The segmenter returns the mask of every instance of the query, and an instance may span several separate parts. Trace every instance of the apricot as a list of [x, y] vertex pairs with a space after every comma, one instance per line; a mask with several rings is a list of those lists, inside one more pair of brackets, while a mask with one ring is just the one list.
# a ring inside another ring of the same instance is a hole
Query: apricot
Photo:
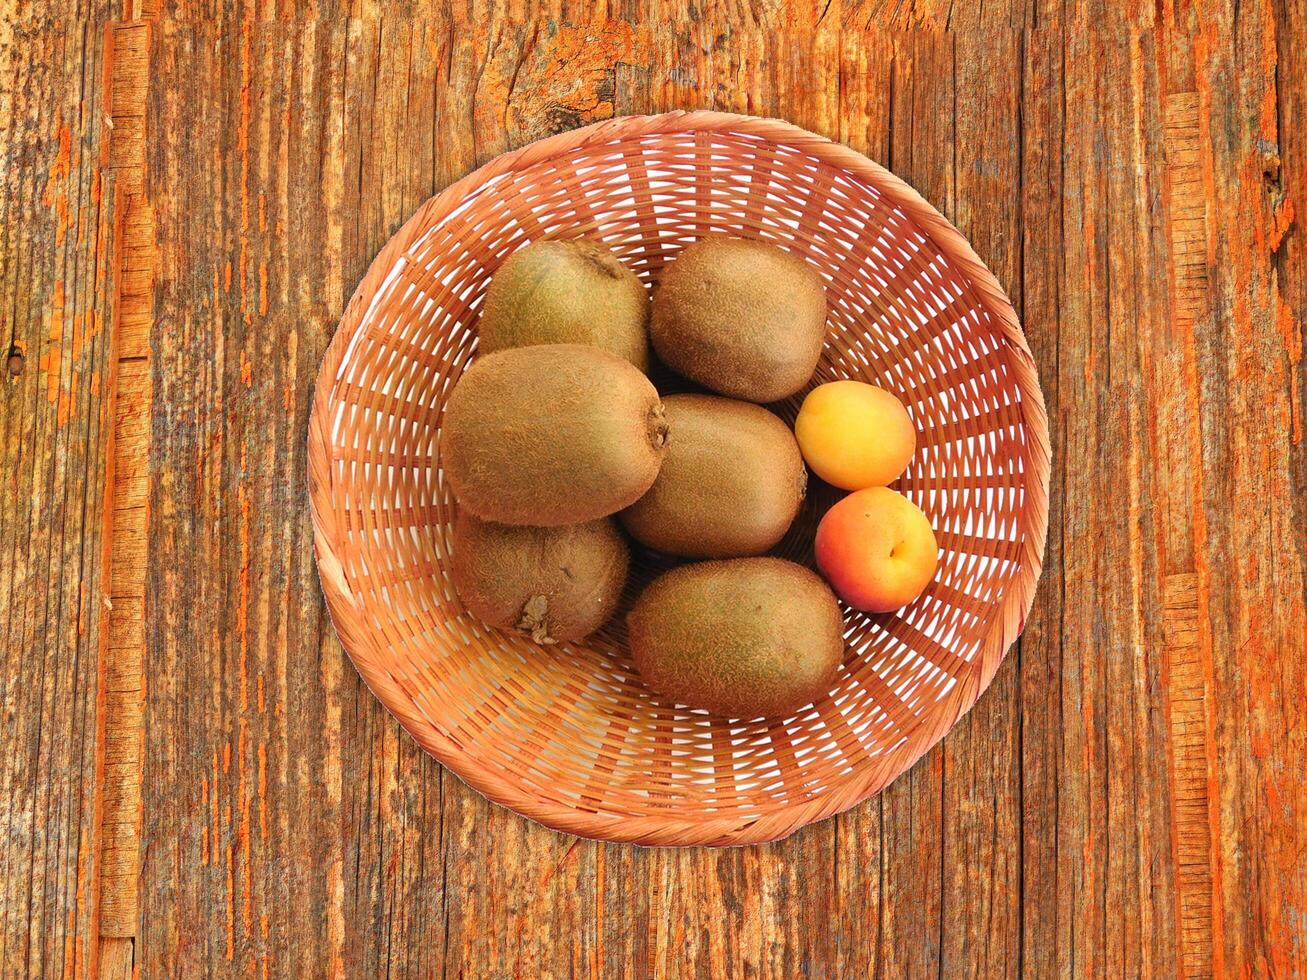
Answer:
[[889, 391], [862, 382], [843, 380], [820, 385], [807, 395], [795, 422], [796, 437], [805, 460], [814, 472], [825, 481], [842, 489], [857, 490], [874, 486], [886, 486], [899, 477], [908, 465], [916, 446], [916, 431], [904, 405]]
[[819, 524], [815, 540], [815, 554], [818, 567], [839, 596], [852, 607], [869, 612], [889, 612], [911, 603], [933, 580], [938, 560], [938, 546], [929, 519], [914, 503], [901, 494], [882, 486], [852, 492], [829, 509]]

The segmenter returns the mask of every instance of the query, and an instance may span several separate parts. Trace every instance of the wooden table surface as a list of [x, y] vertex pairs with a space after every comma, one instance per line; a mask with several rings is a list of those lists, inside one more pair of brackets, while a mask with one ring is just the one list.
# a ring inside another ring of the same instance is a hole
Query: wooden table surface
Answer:
[[[0, 976], [469, 976], [1297, 976], [1307, 962], [1307, 655], [1303, 330], [1307, 299], [1307, 16], [1303, 0], [948, 3], [934, 0], [665, 3], [477, 0], [415, 22], [363, 1], [250, 6], [213, 0], [49, 5], [0, 0], [0, 333], [0, 626]], [[331, 632], [315, 576], [306, 495], [306, 419], [316, 367], [349, 294], [382, 244], [426, 197], [504, 149], [595, 119], [681, 107], [712, 107], [786, 118], [864, 151], [910, 181], [961, 228], [1013, 297], [1040, 368], [1055, 449], [1047, 562], [1027, 628], [979, 704], [940, 744], [880, 796], [776, 845], [730, 850], [646, 850], [566, 838], [489, 804], [420, 752], [364, 687]]]

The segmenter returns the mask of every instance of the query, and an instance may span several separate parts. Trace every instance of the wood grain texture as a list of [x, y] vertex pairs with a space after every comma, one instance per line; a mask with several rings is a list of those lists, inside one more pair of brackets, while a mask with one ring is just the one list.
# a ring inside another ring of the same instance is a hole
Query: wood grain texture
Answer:
[[[1140, 4], [1012, 2], [981, 8], [942, 2], [623, 4], [501, 2], [451, 5], [432, 19], [390, 18], [376, 3], [257, 4], [144, 0], [117, 13], [162, 19], [148, 31], [124, 24], [106, 62], [104, 28], [48, 23], [0, 42], [0, 327], [23, 353], [0, 395], [1, 697], [17, 750], [0, 759], [2, 974], [84, 973], [97, 956], [106, 975], [783, 976], [1295, 976], [1307, 958], [1306, 716], [1307, 455], [1302, 446], [1302, 331], [1307, 301], [1300, 209], [1307, 180], [1307, 13], [1301, 0]], [[1013, 296], [1040, 368], [1055, 448], [1046, 569], [1024, 635], [977, 706], [940, 745], [878, 798], [776, 845], [727, 851], [652, 851], [564, 838], [490, 805], [417, 750], [361, 684], [326, 623], [310, 552], [303, 436], [313, 374], [349, 293], [385, 240], [427, 196], [508, 147], [611, 114], [705, 106], [786, 118], [862, 150], [908, 179], [960, 227]], [[29, 76], [17, 41], [48, 54]], [[122, 833], [135, 806], [141, 839]]]
[[101, 738], [105, 760], [101, 787], [102, 811], [99, 937], [101, 941], [100, 976], [114, 980], [133, 976], [139, 909], [139, 872], [141, 860], [143, 711], [146, 683], [143, 660], [147, 597], [144, 590], [148, 533], [149, 439], [152, 411], [152, 383], [149, 337], [152, 309], [154, 246], [152, 211], [143, 191], [146, 93], [148, 86], [149, 24], [131, 23], [112, 25], [106, 33], [109, 167], [121, 194], [122, 212], [115, 315], [114, 422], [109, 460], [110, 490], [105, 503], [105, 518], [114, 529], [107, 552], [110, 602], [104, 657], [105, 694]]
[[7, 358], [0, 389], [0, 708], [4, 734], [0, 765], [0, 976], [88, 976], [94, 971], [97, 951], [100, 797], [105, 765], [100, 726], [105, 693], [106, 557], [110, 528], [103, 519], [109, 486], [107, 471], [113, 423], [113, 317], [122, 194], [105, 169], [102, 136], [104, 32], [79, 21], [35, 14], [0, 18], [0, 330]]

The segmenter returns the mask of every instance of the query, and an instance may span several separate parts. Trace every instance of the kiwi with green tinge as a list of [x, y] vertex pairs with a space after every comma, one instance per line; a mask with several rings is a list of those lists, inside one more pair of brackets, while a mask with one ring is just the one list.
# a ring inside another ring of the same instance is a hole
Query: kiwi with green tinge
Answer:
[[655, 579], [640, 596], [627, 618], [630, 648], [639, 673], [654, 691], [677, 702], [734, 718], [787, 715], [828, 694], [844, 650], [841, 609], [827, 584], [807, 568], [777, 558], [757, 557], [683, 565]]
[[661, 402], [651, 382], [629, 362], [609, 352], [585, 345], [560, 344], [511, 349], [478, 358], [461, 378], [447, 401], [440, 437], [440, 459], [452, 491], [465, 509], [484, 520], [517, 525], [557, 526], [598, 519], [630, 505], [654, 483], [663, 457], [668, 433]]
[[456, 593], [471, 612], [490, 626], [520, 629], [542, 644], [582, 639], [603, 625], [614, 611], [626, 580], [629, 564], [629, 548], [611, 518], [553, 528], [514, 526], [485, 522], [461, 511], [453, 526], [451, 574]]
[[612, 252], [594, 241], [544, 241], [531, 244], [509, 256], [495, 273], [486, 294], [478, 328], [480, 350], [484, 353], [518, 347], [556, 343], [581, 343], [603, 348], [624, 358], [642, 371], [647, 370], [649, 301], [645, 286]]
[[659, 551], [690, 558], [723, 558], [762, 554], [779, 542], [796, 516], [806, 488], [807, 472], [797, 442], [786, 424], [766, 409], [751, 403], [710, 395], [681, 394], [665, 396], [663, 403], [669, 427], [674, 433], [657, 479], [647, 493], [619, 515], [624, 526], [636, 540]]
[[755, 402], [772, 402], [795, 394], [808, 382], [818, 362], [825, 335], [826, 312], [825, 293], [820, 276], [804, 260], [767, 243], [713, 235], [687, 247], [664, 270], [654, 295], [650, 331], [656, 353], [669, 367], [719, 393]]

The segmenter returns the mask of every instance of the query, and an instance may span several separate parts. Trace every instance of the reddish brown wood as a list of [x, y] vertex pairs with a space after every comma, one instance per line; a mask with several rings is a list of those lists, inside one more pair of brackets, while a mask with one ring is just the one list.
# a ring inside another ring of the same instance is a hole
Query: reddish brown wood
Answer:
[[6, 364], [0, 379], [0, 714], [4, 732], [0, 763], [0, 974], [7, 976], [88, 976], [95, 968], [99, 911], [101, 796], [106, 770], [101, 721], [105, 701], [106, 561], [111, 529], [105, 517], [111, 479], [114, 371], [114, 318], [122, 209], [122, 191], [104, 166], [104, 30], [42, 11], [0, 13], [0, 268], [0, 344]]
[[[173, 3], [131, 73], [118, 46], [112, 140], [103, 127], [104, 32], [66, 20], [30, 35], [0, 24], [0, 343], [19, 341], [22, 372], [0, 389], [0, 632], [0, 694], [16, 747], [0, 760], [0, 973], [86, 972], [117, 887], [96, 836], [131, 781], [110, 784], [113, 679], [111, 651], [141, 643], [145, 684], [139, 902], [134, 936], [104, 941], [99, 962], [153, 974], [226, 973], [720, 975], [1072, 974], [1289, 976], [1307, 957], [1307, 792], [1302, 784], [1307, 475], [1301, 358], [1307, 291], [1300, 215], [1307, 172], [1307, 14], [1301, 2], [983, 5], [833, 1], [829, 4], [664, 6], [492, 3], [423, 22], [263, 20], [307, 11]], [[571, 841], [491, 807], [415, 750], [359, 683], [322, 617], [304, 507], [304, 422], [312, 374], [347, 295], [385, 239], [423, 199], [498, 151], [603, 115], [695, 106], [780, 115], [866, 151], [913, 182], [968, 235], [1019, 305], [1048, 400], [1055, 455], [1046, 571], [1022, 640], [979, 704], [933, 752], [877, 799], [778, 845], [727, 852], [663, 852]], [[80, 332], [92, 310], [117, 327], [119, 357], [151, 355], [148, 440], [131, 424], [132, 370], [112, 374], [107, 335]], [[91, 600], [108, 567], [146, 595], [137, 635], [130, 605], [106, 618]], [[135, 152], [156, 230], [130, 233], [141, 212], [113, 210]], [[106, 530], [144, 485], [150, 521], [141, 539]], [[122, 233], [118, 300], [88, 271]], [[105, 488], [113, 387], [119, 405], [112, 499]], [[149, 88], [139, 131], [116, 106]], [[137, 300], [142, 265], [157, 269], [148, 309]], [[139, 241], [157, 242], [157, 257], [131, 257]]]

